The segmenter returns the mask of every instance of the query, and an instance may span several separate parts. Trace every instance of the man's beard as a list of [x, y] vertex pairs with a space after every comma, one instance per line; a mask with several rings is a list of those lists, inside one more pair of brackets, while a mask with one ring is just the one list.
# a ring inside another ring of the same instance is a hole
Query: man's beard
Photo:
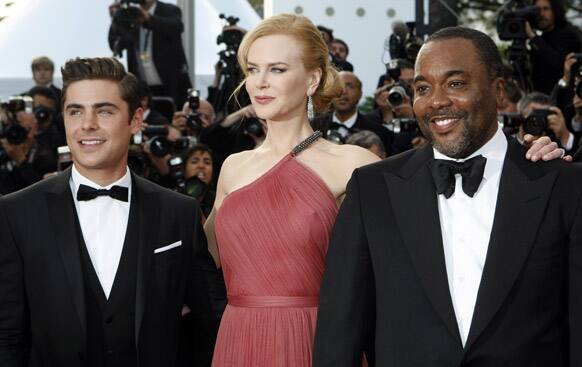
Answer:
[[463, 123], [460, 137], [452, 141], [440, 142], [434, 139], [432, 132], [428, 126], [423, 132], [426, 137], [432, 144], [436, 150], [450, 158], [457, 158], [455, 159], [465, 158], [464, 152], [470, 147], [473, 139], [470, 132], [467, 128], [465, 124]]

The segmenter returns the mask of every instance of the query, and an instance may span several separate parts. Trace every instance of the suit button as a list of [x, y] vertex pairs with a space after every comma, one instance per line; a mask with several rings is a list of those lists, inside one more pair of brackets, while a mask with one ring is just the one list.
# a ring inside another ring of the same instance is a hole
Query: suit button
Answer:
[[109, 357], [113, 356], [113, 350], [107, 350], [106, 353], [107, 356]]
[[111, 324], [113, 320], [113, 317], [109, 316], [111, 317], [107, 317], [105, 321], [106, 324]]

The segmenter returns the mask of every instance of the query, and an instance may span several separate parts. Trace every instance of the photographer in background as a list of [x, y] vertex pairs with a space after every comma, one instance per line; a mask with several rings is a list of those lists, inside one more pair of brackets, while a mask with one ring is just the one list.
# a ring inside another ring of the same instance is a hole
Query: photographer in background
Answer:
[[381, 76], [379, 82], [380, 86], [375, 93], [375, 102], [376, 108], [369, 116], [372, 121], [382, 125], [390, 131], [394, 136], [392, 146], [389, 147], [388, 154], [393, 155], [414, 148], [420, 147], [427, 143], [426, 139], [421, 135], [412, 108], [413, 91], [411, 85], [414, 75], [413, 64], [409, 61], [405, 59], [396, 59], [389, 62], [386, 66], [386, 74]]
[[163, 115], [152, 107], [152, 94], [146, 82], [140, 79], [139, 83], [140, 95], [142, 96], [140, 105], [144, 111], [144, 117], [143, 115], [144, 123], [151, 125], [164, 125], [169, 123], [168, 119]]
[[212, 150], [207, 146], [203, 144], [196, 144], [187, 151], [184, 155], [184, 159], [186, 187], [186, 193], [191, 196], [195, 197], [199, 202], [200, 206], [205, 218], [207, 218], [213, 207], [216, 193], [215, 188], [214, 161]]
[[349, 71], [353, 72], [354, 68], [352, 64], [346, 60], [349, 53], [349, 48], [346, 42], [338, 38], [334, 38], [331, 42], [329, 48], [330, 46], [331, 63], [340, 71]]
[[372, 122], [369, 118], [358, 111], [358, 105], [362, 95], [362, 84], [359, 78], [351, 72], [345, 71], [339, 72], [339, 78], [343, 84], [343, 90], [341, 96], [332, 102], [333, 111], [317, 118], [313, 125], [323, 132], [325, 138], [330, 141], [339, 144], [345, 143], [349, 136], [358, 131], [367, 130], [374, 132], [379, 136], [388, 151], [392, 145], [393, 135], [379, 124]]
[[64, 127], [61, 114], [58, 112], [60, 108], [57, 97], [50, 88], [44, 87], [34, 87], [27, 93], [33, 100], [33, 111], [37, 124], [37, 131], [35, 137], [37, 152], [36, 150], [35, 163], [36, 169], [43, 174], [55, 171], [58, 157], [57, 152], [57, 147], [67, 145], [66, 139], [62, 134], [59, 127]]
[[[532, 68], [531, 80], [535, 91], [550, 94], [554, 86], [563, 75], [563, 61], [567, 54], [581, 51], [582, 45], [578, 31], [565, 19], [565, 10], [561, 0], [534, 0], [533, 4], [538, 7], [540, 11], [535, 25], [526, 23], [526, 32], [531, 48], [530, 57]], [[543, 32], [539, 37], [531, 27], [535, 27]]]
[[4, 195], [24, 188], [40, 180], [45, 172], [41, 172], [36, 165], [36, 160], [37, 144], [35, 140], [35, 136], [38, 130], [38, 125], [33, 110], [33, 100], [28, 96], [15, 96], [10, 98], [8, 102], [2, 104], [2, 107], [4, 119], [0, 122], [0, 194]]
[[225, 22], [222, 32], [217, 38], [217, 45], [224, 45], [225, 49], [218, 52], [219, 60], [215, 65], [215, 74], [213, 84], [208, 87], [208, 100], [212, 105], [216, 113], [220, 119], [238, 110], [240, 106], [251, 103], [245, 88], [242, 88], [237, 98], [230, 98], [243, 79], [243, 73], [237, 59], [237, 52], [246, 30], [236, 25], [240, 19], [237, 17], [220, 14], [219, 18]]
[[549, 96], [538, 92], [534, 92], [524, 96], [518, 103], [517, 108], [524, 119], [519, 128], [519, 132], [517, 136], [518, 141], [523, 144], [525, 134], [529, 134], [533, 135], [535, 139], [545, 135], [549, 136], [551, 140], [555, 141], [560, 147], [565, 149], [567, 155], [572, 155], [576, 150], [577, 146], [577, 142], [574, 135], [567, 129], [564, 117], [560, 109], [555, 106]]
[[110, 47], [116, 56], [121, 56], [123, 50], [127, 50], [128, 70], [146, 83], [154, 96], [169, 96], [173, 98], [176, 105], [182, 105], [184, 101], [184, 91], [191, 87], [181, 35], [184, 29], [181, 17], [181, 10], [177, 6], [153, 0], [121, 0], [108, 7], [112, 20], [108, 38]]
[[239, 110], [230, 114], [220, 121], [218, 121], [202, 131], [200, 137], [201, 142], [208, 145], [214, 151], [215, 164], [215, 168], [219, 171], [222, 164], [227, 157], [232, 154], [247, 150], [251, 150], [260, 145], [264, 141], [266, 134], [266, 124], [257, 116], [252, 104], [249, 104]]

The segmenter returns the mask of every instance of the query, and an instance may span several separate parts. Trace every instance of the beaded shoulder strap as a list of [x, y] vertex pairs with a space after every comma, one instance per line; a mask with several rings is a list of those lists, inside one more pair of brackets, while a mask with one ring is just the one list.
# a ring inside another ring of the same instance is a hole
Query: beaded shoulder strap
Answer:
[[295, 156], [307, 148], [313, 143], [321, 137], [322, 137], [323, 133], [320, 131], [315, 131], [315, 132], [301, 142], [292, 149], [291, 154], [293, 156]]

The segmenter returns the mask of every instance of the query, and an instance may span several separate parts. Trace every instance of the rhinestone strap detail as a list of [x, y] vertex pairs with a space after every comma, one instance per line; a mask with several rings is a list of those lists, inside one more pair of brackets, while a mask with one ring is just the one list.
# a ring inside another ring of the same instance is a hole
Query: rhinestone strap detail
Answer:
[[315, 132], [301, 142], [292, 149], [291, 154], [293, 156], [295, 156], [307, 148], [324, 134], [320, 131], [315, 131]]

